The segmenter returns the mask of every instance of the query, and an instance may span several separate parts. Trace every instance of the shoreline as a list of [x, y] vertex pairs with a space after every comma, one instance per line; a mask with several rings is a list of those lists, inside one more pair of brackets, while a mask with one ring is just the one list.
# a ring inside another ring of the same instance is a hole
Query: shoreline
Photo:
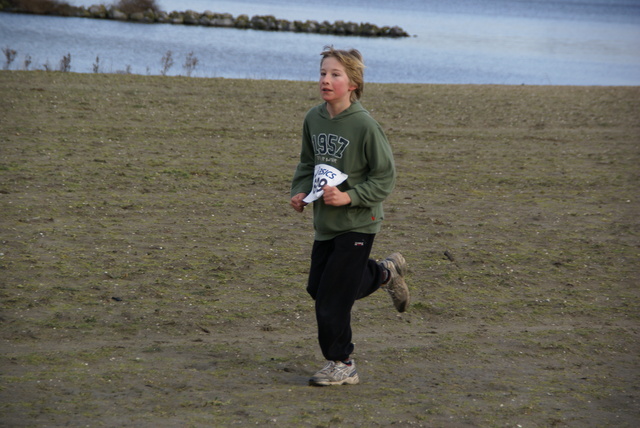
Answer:
[[[312, 84], [318, 83], [314, 80], [279, 79], [257, 78], [248, 77], [246, 78], [215, 76], [211, 77], [205, 76], [172, 75], [152, 74], [142, 74], [123, 71], [107, 72], [87, 72], [35, 69], [28, 70], [20, 69], [2, 69], [0, 73], [37, 73], [60, 74], [94, 75], [117, 76], [130, 76], [156, 78], [165, 78], [213, 80], [271, 82], [309, 83]], [[631, 89], [640, 88], [640, 85], [573, 85], [561, 84], [557, 85], [549, 84], [513, 84], [491, 83], [426, 83], [404, 82], [366, 82], [366, 86], [382, 85], [417, 86], [441, 86], [464, 87], [511, 87], [515, 88], [519, 87], [550, 88], [626, 88]]]

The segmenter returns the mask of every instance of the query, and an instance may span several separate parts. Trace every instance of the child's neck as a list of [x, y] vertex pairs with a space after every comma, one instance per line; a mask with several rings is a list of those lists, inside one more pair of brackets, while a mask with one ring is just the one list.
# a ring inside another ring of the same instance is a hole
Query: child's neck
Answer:
[[351, 106], [351, 102], [352, 101], [348, 100], [346, 102], [342, 102], [333, 104], [328, 102], [326, 103], [327, 109], [328, 112], [331, 118], [333, 118], [341, 113], [347, 109]]

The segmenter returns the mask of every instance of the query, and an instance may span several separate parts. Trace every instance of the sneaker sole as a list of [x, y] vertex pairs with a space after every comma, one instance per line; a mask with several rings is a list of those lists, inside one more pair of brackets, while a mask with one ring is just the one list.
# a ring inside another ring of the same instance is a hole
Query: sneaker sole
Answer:
[[315, 381], [312, 379], [309, 380], [309, 384], [313, 386], [329, 386], [344, 385], [348, 384], [349, 385], [354, 385], [359, 383], [359, 378], [357, 374], [356, 375], [348, 378], [341, 381], [333, 381], [335, 382], [327, 381]]
[[[400, 275], [404, 277], [406, 275], [407, 271], [407, 264], [405, 258], [403, 257], [401, 253], [395, 253], [390, 256], [386, 259], [393, 261], [391, 262], [395, 261], [398, 263], [394, 263], [396, 270]], [[389, 258], [392, 257], [394, 258]]]
[[395, 280], [402, 284], [401, 288], [406, 290], [406, 299], [400, 303], [396, 299], [392, 293], [392, 298], [397, 311], [403, 313], [401, 312], [405, 312], [409, 305], [410, 301], [410, 295], [404, 277], [407, 272], [407, 264], [405, 259], [401, 253], [394, 253], [385, 259], [393, 265], [400, 278]]

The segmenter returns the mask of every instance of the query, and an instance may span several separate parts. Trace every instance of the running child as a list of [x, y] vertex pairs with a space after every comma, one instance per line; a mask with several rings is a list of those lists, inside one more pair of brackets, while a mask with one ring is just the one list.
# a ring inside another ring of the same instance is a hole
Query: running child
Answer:
[[362, 56], [358, 50], [339, 50], [327, 45], [321, 54], [319, 87], [322, 103], [308, 111], [304, 119], [300, 160], [292, 179], [290, 205], [300, 213], [308, 203], [313, 203], [313, 221], [315, 233], [307, 289], [314, 300], [320, 347], [327, 364], [310, 379], [310, 384], [321, 386], [330, 385], [357, 384], [359, 379], [354, 360], [350, 357], [355, 348], [352, 342], [351, 311], [356, 300], [363, 298], [382, 288], [389, 293], [396, 309], [402, 313], [409, 305], [409, 292], [404, 279], [407, 269], [404, 257], [399, 253], [392, 254], [379, 263], [370, 258], [371, 249], [384, 217], [382, 203], [394, 188], [396, 172], [390, 145], [380, 126], [363, 107], [359, 101], [364, 87], [364, 65]]

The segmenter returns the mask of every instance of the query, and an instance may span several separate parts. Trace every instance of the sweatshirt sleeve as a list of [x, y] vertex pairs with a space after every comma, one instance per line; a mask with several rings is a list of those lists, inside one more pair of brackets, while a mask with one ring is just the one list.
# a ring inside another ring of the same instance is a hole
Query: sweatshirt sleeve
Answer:
[[366, 179], [347, 191], [351, 199], [351, 206], [370, 207], [374, 206], [385, 200], [387, 196], [391, 193], [395, 185], [396, 173], [393, 156], [390, 145], [384, 133], [377, 123], [365, 134], [365, 142], [364, 153], [367, 158], [368, 168]]
[[290, 193], [292, 197], [300, 193], [309, 193], [312, 187], [315, 164], [315, 158], [307, 121], [306, 119], [303, 125], [301, 150], [300, 157], [300, 161], [297, 166], [293, 178]]

